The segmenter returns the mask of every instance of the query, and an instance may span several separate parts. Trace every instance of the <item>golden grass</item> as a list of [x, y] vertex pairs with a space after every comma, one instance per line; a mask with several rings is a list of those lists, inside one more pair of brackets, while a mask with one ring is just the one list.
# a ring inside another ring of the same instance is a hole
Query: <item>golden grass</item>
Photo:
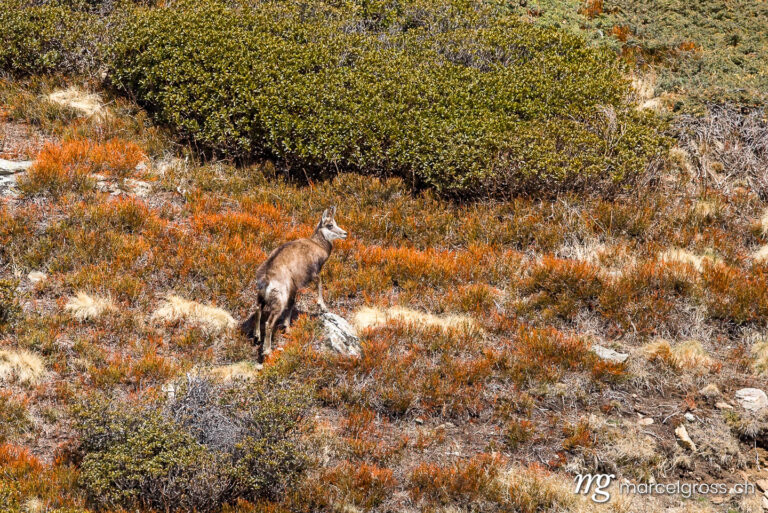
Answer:
[[715, 261], [712, 257], [705, 255], [697, 255], [687, 250], [675, 248], [677, 249], [673, 249], [667, 250], [659, 254], [659, 260], [666, 262], [673, 262], [691, 265], [696, 271], [700, 272], [703, 270], [705, 263], [712, 263]]
[[768, 375], [768, 339], [764, 339], [757, 342], [752, 346], [751, 351], [753, 360], [752, 367], [754, 371], [757, 375]]
[[65, 306], [65, 310], [76, 319], [82, 321], [94, 320], [106, 313], [117, 311], [117, 307], [109, 297], [92, 296], [82, 291], [69, 299]]
[[763, 211], [762, 217], [761, 215], [759, 222], [761, 232], [764, 236], [768, 235], [768, 208]]
[[692, 370], [698, 373], [704, 373], [716, 370], [720, 367], [719, 363], [707, 353], [700, 342], [695, 340], [690, 340], [679, 343], [673, 347], [668, 340], [660, 339], [645, 345], [642, 349], [649, 361], [658, 359], [679, 370]]
[[225, 381], [240, 380], [249, 380], [254, 378], [258, 375], [262, 368], [261, 364], [250, 362], [252, 361], [241, 361], [232, 364], [213, 367], [211, 370], [211, 374]]
[[74, 86], [66, 89], [55, 91], [48, 95], [48, 100], [58, 105], [71, 108], [89, 117], [93, 116], [106, 117], [109, 113], [104, 107], [101, 97], [98, 94], [88, 93]]
[[768, 244], [764, 245], [758, 250], [752, 253], [752, 258], [754, 261], [762, 263], [768, 261]]
[[24, 350], [12, 351], [14, 350], [0, 350], [0, 381], [5, 382], [10, 382], [14, 381], [29, 385], [33, 385], [39, 383], [45, 374], [45, 367], [41, 358], [34, 353]]
[[357, 329], [361, 330], [374, 328], [385, 325], [392, 321], [427, 327], [436, 327], [444, 330], [459, 329], [477, 329], [478, 325], [474, 319], [465, 315], [446, 315], [440, 316], [403, 307], [397, 306], [385, 309], [370, 307], [362, 307], [353, 314], [352, 322]]
[[184, 321], [197, 326], [211, 333], [219, 333], [235, 327], [237, 323], [230, 313], [220, 308], [202, 304], [194, 301], [187, 300], [176, 295], [169, 294], [160, 306], [152, 313], [151, 320], [158, 322], [177, 322]]

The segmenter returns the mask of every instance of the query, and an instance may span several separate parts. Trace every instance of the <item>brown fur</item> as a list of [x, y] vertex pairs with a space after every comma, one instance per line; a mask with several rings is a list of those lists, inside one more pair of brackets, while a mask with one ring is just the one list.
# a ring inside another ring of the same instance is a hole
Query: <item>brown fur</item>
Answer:
[[256, 271], [257, 299], [256, 311], [241, 325], [242, 331], [257, 343], [263, 342], [263, 355], [271, 354], [271, 344], [274, 331], [279, 321], [283, 319], [285, 329], [289, 329], [297, 292], [314, 280], [318, 279], [318, 304], [325, 310], [325, 306], [322, 296], [320, 273], [333, 248], [332, 239], [337, 238], [346, 238], [346, 233], [334, 222], [335, 206], [324, 212], [321, 220], [311, 237], [288, 242], [275, 249]]

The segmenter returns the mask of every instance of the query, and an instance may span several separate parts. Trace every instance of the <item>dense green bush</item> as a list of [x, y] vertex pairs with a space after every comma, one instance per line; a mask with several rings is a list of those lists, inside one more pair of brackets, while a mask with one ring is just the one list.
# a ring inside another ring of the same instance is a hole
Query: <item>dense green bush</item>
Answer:
[[180, 390], [178, 398], [164, 405], [154, 404], [139, 405], [101, 397], [87, 402], [76, 410], [76, 425], [80, 438], [82, 457], [80, 480], [92, 503], [98, 506], [127, 508], [148, 507], [163, 511], [215, 511], [239, 498], [254, 499], [275, 496], [301, 472], [304, 462], [297, 431], [302, 415], [308, 404], [305, 390], [278, 386], [267, 388], [267, 383], [231, 386], [218, 385], [206, 379], [191, 378]]
[[92, 73], [98, 68], [100, 57], [99, 45], [106, 33], [106, 19], [91, 14], [87, 12], [57, 3], [49, 5], [31, 5], [27, 0], [0, 0], [0, 71], [19, 76], [60, 72], [69, 73]]
[[241, 9], [213, 0], [175, 2], [171, 7], [133, 10], [119, 30], [110, 57], [112, 82], [135, 97], [164, 123], [177, 128], [199, 147], [231, 157], [274, 156], [296, 173], [347, 171], [405, 176], [414, 185], [429, 185], [446, 194], [503, 195], [528, 191], [554, 193], [565, 188], [598, 188], [630, 182], [653, 164], [665, 145], [652, 119], [638, 114], [624, 102], [628, 87], [613, 54], [588, 48], [579, 38], [554, 29], [537, 29], [480, 4], [457, 2], [350, 2], [335, 6], [321, 2], [267, 1]]
[[6, 325], [13, 321], [20, 313], [21, 309], [16, 296], [16, 289], [18, 285], [18, 282], [14, 280], [9, 280], [0, 280], [0, 331]]

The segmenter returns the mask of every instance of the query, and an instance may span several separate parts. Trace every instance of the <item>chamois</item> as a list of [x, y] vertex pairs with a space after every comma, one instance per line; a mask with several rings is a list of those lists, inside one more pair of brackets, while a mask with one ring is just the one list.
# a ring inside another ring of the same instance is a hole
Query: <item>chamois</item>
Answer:
[[[328, 311], [322, 296], [322, 282], [320, 271], [331, 253], [333, 247], [332, 240], [347, 238], [347, 232], [340, 228], [334, 218], [337, 207], [333, 206], [323, 212], [322, 217], [311, 237], [299, 239], [285, 243], [273, 251], [262, 265], [256, 271], [255, 280], [257, 288], [257, 303], [255, 312], [241, 324], [241, 330], [256, 343], [260, 343], [264, 334], [262, 352], [264, 356], [271, 354], [273, 334], [279, 320], [284, 316], [284, 326], [287, 331], [290, 327], [291, 316], [294, 306], [297, 292], [316, 278], [318, 286], [317, 304], [324, 311]], [[262, 315], [267, 312], [268, 316], [262, 329]]]

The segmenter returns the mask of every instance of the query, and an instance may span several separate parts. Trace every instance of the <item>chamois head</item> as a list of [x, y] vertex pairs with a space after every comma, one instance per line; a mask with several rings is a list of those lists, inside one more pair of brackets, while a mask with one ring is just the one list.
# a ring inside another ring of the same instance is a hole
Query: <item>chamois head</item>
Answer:
[[336, 239], [345, 239], [347, 236], [347, 232], [340, 228], [335, 221], [334, 217], [337, 208], [333, 206], [324, 211], [320, 222], [316, 231], [320, 233], [324, 238], [330, 242]]

